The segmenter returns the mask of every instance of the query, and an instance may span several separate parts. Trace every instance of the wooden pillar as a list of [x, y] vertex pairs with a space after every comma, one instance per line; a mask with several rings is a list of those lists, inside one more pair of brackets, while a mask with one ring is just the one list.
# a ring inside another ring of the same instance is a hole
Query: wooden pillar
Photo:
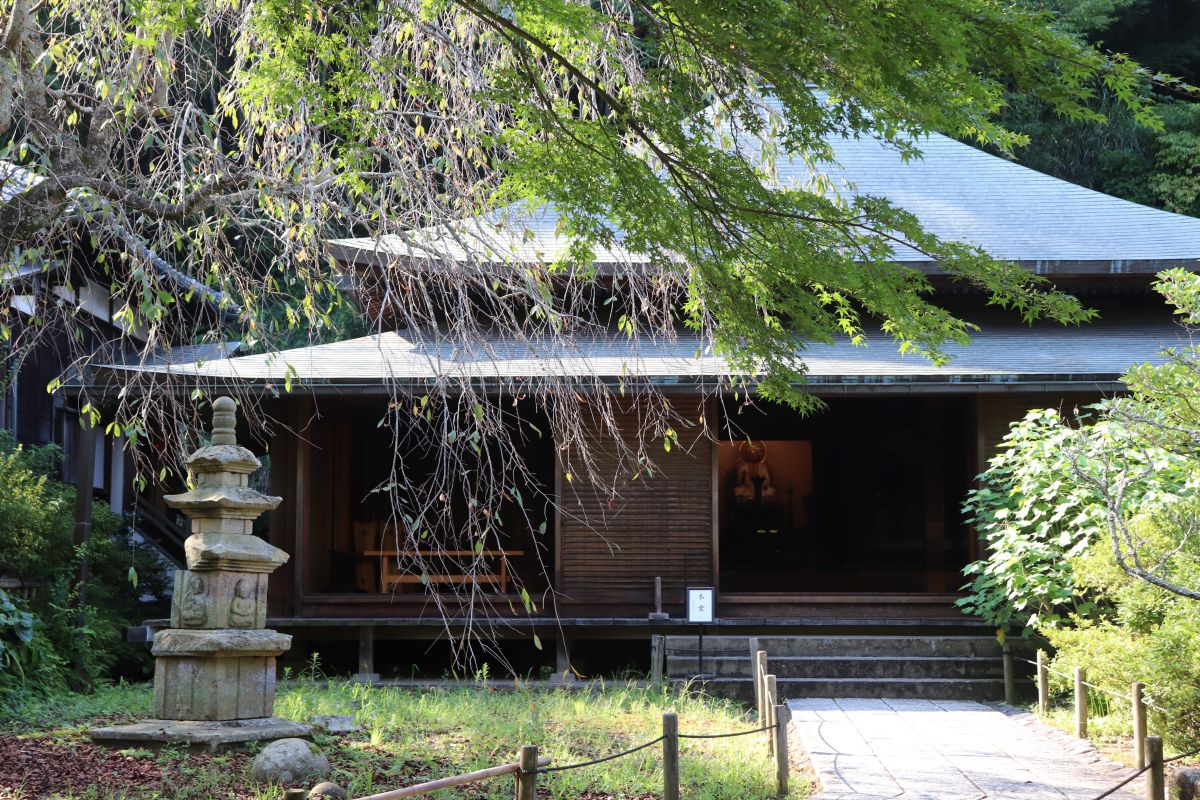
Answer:
[[945, 494], [944, 457], [942, 422], [939, 405], [936, 400], [925, 398], [923, 404], [924, 474], [925, 494], [926, 590], [930, 592], [947, 592], [945, 557]]
[[650, 679], [652, 684], [658, 684], [663, 681], [665, 672], [665, 646], [666, 636], [656, 634], [651, 636], [651, 664]]
[[[766, 710], [767, 717], [763, 725], [770, 726], [775, 724], [779, 721], [775, 718], [777, 703], [777, 677], [772, 674], [768, 674], [765, 679], [765, 687], [764, 706]], [[768, 751], [771, 756], [776, 756], [776, 741], [773, 732], [768, 731]]]
[[550, 681], [551, 685], [560, 686], [568, 686], [576, 683], [576, 678], [571, 669], [569, 657], [569, 642], [565, 636], [559, 636], [556, 640], [555, 650], [556, 664], [555, 672]]
[[77, 449], [75, 455], [75, 478], [76, 492], [74, 510], [74, 542], [76, 546], [84, 544], [90, 539], [92, 519], [92, 499], [95, 464], [95, 453], [98, 433], [97, 429], [81, 416], [81, 428], [77, 441]]
[[305, 398], [298, 401], [296, 407], [296, 430], [302, 433], [296, 437], [294, 454], [295, 464], [294, 474], [295, 482], [293, 502], [296, 516], [295, 529], [295, 546], [290, 559], [293, 571], [293, 602], [297, 612], [309, 585], [306, 573], [307, 567], [311, 518], [311, 504], [310, 489], [312, 485], [311, 467], [312, 451], [308, 432], [314, 413], [310, 399]]
[[330, 444], [334, 478], [332, 510], [333, 529], [331, 539], [331, 548], [343, 552], [349, 552], [354, 550], [352, 530], [352, 521], [353, 515], [351, 482], [352, 472], [351, 461], [356, 455], [351, 450], [353, 440], [351, 428], [345, 416], [333, 420], [333, 440]]
[[753, 667], [756, 680], [756, 696], [759, 721], [765, 724], [769, 716], [766, 703], [766, 680], [768, 665], [768, 658], [766, 650], [758, 650], [755, 655], [755, 659]]
[[374, 646], [374, 627], [369, 625], [359, 626], [358, 653], [358, 672], [351, 678], [356, 683], [377, 684], [380, 680], [380, 676], [375, 669]]
[[[976, 394], [969, 404], [967, 432], [964, 438], [967, 455], [967, 463], [971, 469], [971, 479], [967, 486], [976, 488], [979, 482], [973, 478], [984, 471], [984, 446], [980, 410], [983, 398]], [[980, 534], [973, 525], [967, 525], [966, 535], [968, 540], [968, 557], [971, 562], [979, 560], [982, 554]]]
[[[721, 595], [720, 540], [720, 526], [721, 484], [719, 465], [720, 444], [715, 438], [710, 444], [710, 495], [711, 501], [709, 506], [711, 535], [711, 584], [718, 599]], [[705, 419], [711, 421], [710, 431], [716, 433], [720, 424], [720, 408], [716, 397], [709, 397], [702, 411]]]
[[83, 554], [79, 562], [75, 606], [75, 632], [72, 656], [73, 680], [76, 689], [84, 689], [89, 683], [84, 662], [84, 653], [86, 649], [85, 631], [87, 623], [86, 612], [87, 592], [90, 575], [90, 559], [86, 551], [91, 537], [93, 485], [98, 431], [82, 413], [80, 419], [81, 427], [77, 440], [77, 449], [75, 455], [75, 498], [73, 543], [77, 549], [82, 548]]
[[[283, 497], [281, 504], [268, 513], [269, 525], [268, 542], [293, 556], [272, 575], [268, 600], [268, 615], [273, 617], [296, 616], [294, 571], [296, 556], [299, 519], [297, 507], [304, 499], [293, 494], [296, 484], [297, 456], [298, 450], [295, 437], [278, 430], [271, 439], [267, 451], [273, 460], [270, 472], [270, 495]], [[286, 409], [289, 416], [292, 409]]]

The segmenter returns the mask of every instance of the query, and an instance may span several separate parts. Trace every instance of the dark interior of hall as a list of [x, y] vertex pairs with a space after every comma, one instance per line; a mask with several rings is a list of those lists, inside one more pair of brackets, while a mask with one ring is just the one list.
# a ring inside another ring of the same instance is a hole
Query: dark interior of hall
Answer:
[[959, 507], [972, 478], [973, 450], [971, 407], [968, 397], [830, 398], [826, 408], [805, 418], [785, 407], [762, 404], [727, 414], [718, 459], [720, 585], [722, 592], [945, 592], [959, 589], [957, 573], [969, 560], [969, 537]]

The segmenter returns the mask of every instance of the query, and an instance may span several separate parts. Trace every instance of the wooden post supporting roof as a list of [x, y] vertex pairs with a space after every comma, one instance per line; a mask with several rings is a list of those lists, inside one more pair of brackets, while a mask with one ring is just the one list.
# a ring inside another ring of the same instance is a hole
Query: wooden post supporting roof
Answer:
[[292, 553], [294, 594], [295, 601], [298, 605], [306, 593], [308, 582], [306, 573], [307, 569], [311, 512], [310, 491], [311, 485], [311, 446], [308, 439], [309, 425], [313, 417], [311, 403], [306, 399], [302, 399], [297, 402], [296, 415], [296, 430], [300, 432], [294, 453], [295, 461], [295, 482], [296, 509], [295, 548]]
[[936, 399], [924, 398], [922, 419], [925, 444], [924, 462], [925, 466], [925, 506], [926, 576], [925, 587], [928, 592], [947, 592], [945, 554], [945, 487], [942, 418], [940, 405]]

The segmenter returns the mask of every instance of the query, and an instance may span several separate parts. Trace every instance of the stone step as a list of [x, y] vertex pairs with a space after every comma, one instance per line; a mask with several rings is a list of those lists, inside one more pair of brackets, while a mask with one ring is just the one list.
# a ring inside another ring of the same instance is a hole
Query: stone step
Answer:
[[[759, 646], [767, 651], [770, 658], [787, 657], [874, 657], [1000, 657], [1002, 648], [995, 637], [971, 635], [899, 635], [877, 636], [851, 635], [798, 635], [785, 637], [775, 636], [758, 637]], [[704, 651], [713, 656], [744, 653], [749, 657], [749, 637], [714, 636], [704, 638]], [[674, 651], [679, 655], [691, 655], [698, 647], [696, 637], [669, 636], [666, 643], [668, 658]]]
[[[781, 678], [776, 682], [781, 699], [792, 699], [818, 697], [961, 700], [996, 701], [1004, 697], [1003, 681], [998, 679], [962, 678], [955, 679], [831, 678]], [[750, 703], [754, 703], [754, 691], [751, 681], [733, 678], [716, 678], [703, 682], [705, 690], [715, 695], [728, 697]]]
[[[958, 635], [931, 634], [758, 636], [758, 646], [768, 652], [768, 670], [777, 677], [781, 698], [825, 697], [1001, 700], [1004, 694], [1002, 648], [993, 636], [980, 636], [973, 630], [965, 630]], [[713, 636], [704, 638], [704, 672], [715, 677], [705, 683], [707, 691], [748, 701], [754, 699], [748, 636]], [[667, 638], [667, 674], [675, 680], [686, 681], [700, 670], [697, 637], [673, 636]]]
[[[1001, 679], [1003, 674], [1002, 659], [973, 656], [942, 657], [914, 656], [863, 656], [859, 657], [833, 656], [803, 657], [768, 657], [768, 670], [780, 678], [943, 678], [982, 678]], [[706, 658], [703, 666], [704, 672], [725, 678], [751, 678], [751, 659], [727, 657]], [[686, 677], [696, 674], [700, 668], [697, 657], [670, 657], [667, 663], [667, 674], [672, 677]]]

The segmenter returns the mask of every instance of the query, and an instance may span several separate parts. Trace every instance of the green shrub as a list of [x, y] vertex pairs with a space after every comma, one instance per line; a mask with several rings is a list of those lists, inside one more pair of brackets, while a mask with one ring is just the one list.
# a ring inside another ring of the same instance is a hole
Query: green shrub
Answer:
[[[1200, 747], [1200, 603], [1184, 600], [1148, 583], [1128, 576], [1118, 565], [1108, 542], [1100, 539], [1073, 563], [1078, 592], [1100, 598], [1091, 617], [1073, 617], [1074, 626], [1043, 631], [1056, 652], [1053, 662], [1062, 673], [1080, 665], [1087, 670], [1089, 682], [1113, 691], [1126, 692], [1134, 680], [1146, 684], [1148, 701], [1169, 711], [1153, 720], [1177, 748]], [[1131, 522], [1130, 531], [1142, 544], [1141, 551], [1150, 559], [1172, 553], [1170, 577], [1188, 582], [1200, 556], [1200, 544], [1190, 537], [1182, 539], [1170, 520], [1146, 513]]]
[[53, 543], [51, 529], [58, 517], [70, 513], [70, 509], [61, 507], [61, 498], [47, 491], [47, 475], [37, 470], [38, 462], [45, 463], [45, 455], [12, 444], [11, 433], [0, 431], [0, 553], [0, 573], [31, 577]]
[[[1134, 681], [1144, 681], [1148, 642], [1146, 638], [1110, 622], [1096, 623], [1089, 620], [1075, 628], [1063, 627], [1044, 632], [1055, 652], [1051, 666], [1060, 676], [1071, 675], [1076, 665], [1086, 668], [1088, 682], [1117, 693], [1127, 692]], [[1069, 683], [1068, 678], [1058, 677], [1055, 682], [1061, 689]]]
[[1012, 426], [986, 471], [979, 476], [980, 488], [970, 491], [964, 505], [965, 514], [987, 544], [989, 556], [966, 567], [968, 597], [958, 602], [966, 611], [981, 616], [997, 626], [1028, 625], [1033, 628], [1054, 623], [1074, 608], [1075, 596], [1069, 558], [1081, 551], [1103, 526], [1103, 509], [1070, 481], [1071, 466], [1064, 446], [1076, 434], [1054, 409], [1036, 409]]
[[48, 695], [65, 690], [64, 662], [38, 625], [34, 614], [27, 609], [23, 603], [0, 589], [0, 701], [9, 702], [16, 693]]
[[[1125, 696], [1134, 680], [1145, 683], [1150, 701], [1167, 710], [1156, 723], [1180, 749], [1200, 745], [1200, 603], [1194, 597], [1200, 586], [1200, 418], [1200, 348], [1188, 347], [1166, 352], [1165, 363], [1135, 365], [1122, 377], [1130, 394], [1092, 407], [1096, 420], [1064, 421], [1055, 410], [1036, 410], [1012, 427], [1002, 448], [967, 499], [965, 509], [987, 545], [989, 555], [967, 568], [969, 595], [959, 605], [999, 625], [1023, 625], [1044, 635], [1056, 650], [1055, 665], [1065, 674], [1078, 665], [1087, 668], [1090, 682]], [[1170, 269], [1155, 284], [1187, 326], [1200, 326], [1200, 275]], [[1112, 705], [1097, 697], [1097, 706]]]
[[34, 633], [33, 615], [28, 611], [18, 607], [6, 592], [0, 588], [0, 670], [7, 674], [15, 674], [24, 678], [24, 667], [20, 659], [21, 652], [31, 644]]
[[[1128, 435], [1124, 429], [1104, 419], [1094, 424], [1083, 418], [1070, 424], [1054, 409], [1035, 409], [1013, 425], [986, 471], [979, 476], [980, 488], [970, 491], [964, 505], [964, 513], [986, 543], [988, 556], [965, 567], [968, 596], [958, 602], [963, 609], [1002, 627], [1052, 628], [1072, 615], [1088, 615], [1101, 595], [1078, 591], [1074, 574], [1076, 560], [1093, 542], [1108, 539], [1107, 507], [1091, 488], [1076, 478], [1075, 467], [1086, 470], [1101, 468], [1088, 460], [1099, 448], [1112, 447]], [[1130, 448], [1127, 459], [1133, 468], [1152, 463], [1154, 469], [1130, 487], [1127, 498], [1131, 505], [1151, 505], [1187, 492], [1196, 478], [1192, 463], [1184, 457], [1150, 448]], [[1090, 409], [1103, 416], [1109, 404], [1101, 402]]]
[[1181, 748], [1192, 749], [1200, 746], [1200, 620], [1168, 620], [1155, 632], [1150, 641], [1145, 682], [1149, 688], [1149, 699], [1169, 712], [1162, 720], [1164, 729], [1172, 743]]
[[[1114, 555], [1103, 502], [1074, 480], [1070, 452], [1086, 466], [1089, 448], [1110, 445], [1114, 427], [1106, 421], [1078, 430], [1068, 427], [1055, 410], [1036, 410], [1012, 427], [1004, 448], [981, 477], [981, 487], [970, 495], [966, 507], [989, 546], [989, 556], [967, 568], [970, 595], [959, 604], [998, 625], [1023, 625], [1044, 635], [1055, 652], [1052, 668], [1069, 675], [1077, 665], [1086, 668], [1089, 682], [1122, 695], [1135, 680], [1146, 684], [1148, 700], [1170, 711], [1153, 722], [1178, 748], [1200, 746], [1200, 605], [1124, 573]], [[1160, 574], [1182, 585], [1200, 585], [1200, 542], [1180, 528], [1200, 516], [1200, 511], [1185, 508], [1196, 475], [1191, 463], [1183, 457], [1147, 449], [1133, 456], [1156, 465], [1130, 492], [1130, 507], [1141, 511], [1127, 526], [1144, 563], [1161, 564]]]
[[[145, 646], [124, 643], [123, 629], [163, 610], [141, 602], [142, 595], [163, 596], [166, 578], [160, 558], [145, 547], [136, 547], [124, 519], [103, 502], [92, 502], [92, 532], [87, 546], [74, 546], [74, 487], [51, 479], [60, 457], [56, 447], [26, 448], [15, 444], [7, 433], [0, 433], [0, 571], [40, 583], [34, 601], [19, 611], [33, 615], [30, 635], [17, 637], [11, 631], [5, 640], [13, 645], [14, 658], [0, 674], [0, 691], [54, 691], [64, 685], [72, 654], [78, 653], [86, 682], [93, 683], [117, 676], [145, 677], [153, 663]], [[77, 578], [82, 557], [90, 559], [82, 647], [77, 630]], [[37, 675], [36, 681], [24, 678], [22, 674]]]

